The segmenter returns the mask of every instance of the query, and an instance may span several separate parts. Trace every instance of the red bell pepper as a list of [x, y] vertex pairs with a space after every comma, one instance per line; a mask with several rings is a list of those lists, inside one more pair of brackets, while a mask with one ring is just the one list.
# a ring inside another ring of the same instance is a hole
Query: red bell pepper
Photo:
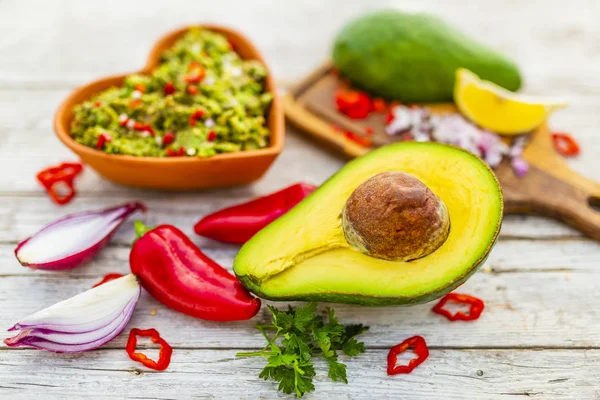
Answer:
[[134, 243], [130, 255], [130, 266], [132, 273], [136, 275], [140, 283], [152, 296], [165, 305], [180, 312], [205, 320], [220, 321], [246, 320], [253, 317], [259, 311], [261, 304], [260, 299], [253, 297], [241, 283], [229, 272], [205, 255], [183, 232], [171, 225], [162, 225], [150, 230], [138, 221], [135, 226], [139, 239]]
[[[413, 370], [427, 359], [429, 355], [429, 351], [426, 343], [423, 337], [419, 336], [414, 336], [407, 339], [401, 343], [393, 347], [388, 354], [388, 360], [387, 371], [388, 375], [405, 374], [411, 373]], [[413, 347], [413, 351], [418, 357], [409, 361], [408, 365], [396, 365], [398, 355], [404, 353], [409, 347]]]
[[[448, 320], [453, 321], [461, 320], [466, 321], [475, 320], [479, 318], [484, 308], [484, 304], [483, 301], [477, 298], [466, 294], [450, 293], [442, 298], [431, 310], [435, 313], [445, 316]], [[454, 313], [444, 308], [444, 307], [448, 301], [470, 305], [470, 309], [468, 314], [466, 314], [461, 311]]]
[[224, 242], [241, 244], [246, 242], [259, 231], [270, 223], [284, 214], [315, 190], [316, 186], [304, 183], [298, 183], [274, 193], [240, 204], [220, 210], [205, 217], [195, 225], [194, 230], [198, 235]]

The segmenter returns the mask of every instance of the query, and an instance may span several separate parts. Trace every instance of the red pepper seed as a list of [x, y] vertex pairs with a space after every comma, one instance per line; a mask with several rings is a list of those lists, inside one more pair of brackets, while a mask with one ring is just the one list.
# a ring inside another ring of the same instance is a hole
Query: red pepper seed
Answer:
[[367, 135], [372, 136], [374, 133], [374, 129], [370, 127], [366, 127], [368, 128], [365, 128], [365, 132]]

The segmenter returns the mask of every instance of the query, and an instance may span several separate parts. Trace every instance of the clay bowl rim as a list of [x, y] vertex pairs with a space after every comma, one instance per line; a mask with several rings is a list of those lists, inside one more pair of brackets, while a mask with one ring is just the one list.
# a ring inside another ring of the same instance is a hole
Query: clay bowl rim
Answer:
[[[166, 164], [176, 163], [180, 164], [205, 163], [216, 161], [248, 158], [249, 159], [271, 155], [277, 155], [282, 151], [285, 129], [283, 111], [280, 97], [277, 90], [273, 76], [261, 53], [245, 35], [231, 28], [215, 24], [203, 24], [188, 25], [171, 31], [156, 41], [151, 50], [143, 68], [134, 72], [109, 76], [97, 79], [74, 89], [60, 105], [55, 113], [53, 123], [55, 132], [62, 143], [82, 158], [90, 157], [110, 161], [119, 161], [138, 164], [145, 164], [149, 163]], [[198, 27], [223, 34], [237, 43], [244, 43], [252, 58], [263, 63], [267, 69], [266, 90], [274, 96], [271, 104], [267, 121], [274, 120], [267, 125], [271, 131], [270, 139], [271, 143], [267, 148], [219, 154], [211, 157], [202, 158], [192, 157], [154, 157], [111, 154], [77, 143], [70, 135], [69, 123], [74, 116], [70, 115], [63, 125], [64, 115], [71, 113], [74, 106], [82, 101], [80, 97], [82, 92], [87, 92], [91, 87], [100, 86], [104, 88], [94, 90], [95, 93], [84, 97], [88, 99], [97, 93], [113, 85], [101, 85], [105, 82], [112, 81], [123, 81], [126, 76], [136, 73], [141, 74], [148, 74], [158, 65], [162, 52], [169, 47], [186, 32], [194, 27]], [[271, 113], [276, 113], [272, 117]]]

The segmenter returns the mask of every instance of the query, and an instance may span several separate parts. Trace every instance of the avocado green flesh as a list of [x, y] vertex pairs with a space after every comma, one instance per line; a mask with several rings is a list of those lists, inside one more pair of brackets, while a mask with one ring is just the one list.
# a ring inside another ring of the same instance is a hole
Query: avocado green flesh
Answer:
[[394, 10], [383, 10], [365, 15], [347, 24], [336, 37], [333, 50], [333, 61], [337, 68], [356, 85], [376, 95], [406, 102], [426, 103], [452, 101], [456, 70], [461, 67], [469, 69], [484, 79], [495, 83], [509, 90], [518, 90], [521, 85], [521, 76], [516, 64], [499, 53], [478, 42], [452, 27], [440, 19], [431, 15], [404, 13]]
[[[500, 228], [503, 207], [501, 190], [491, 170], [474, 155], [457, 148], [435, 143], [406, 142], [385, 146], [349, 163], [312, 194], [293, 209], [261, 231], [242, 247], [234, 262], [234, 272], [251, 291], [262, 297], [275, 300], [310, 300], [353, 303], [368, 305], [413, 304], [433, 300], [460, 285], [483, 263], [494, 243]], [[371, 177], [384, 171], [402, 171], [414, 175], [432, 190], [446, 205], [449, 211], [451, 227], [448, 239], [437, 250], [425, 257], [408, 262], [387, 261], [371, 257], [351, 248], [345, 240], [341, 224], [340, 214], [348, 198], [357, 186]]]

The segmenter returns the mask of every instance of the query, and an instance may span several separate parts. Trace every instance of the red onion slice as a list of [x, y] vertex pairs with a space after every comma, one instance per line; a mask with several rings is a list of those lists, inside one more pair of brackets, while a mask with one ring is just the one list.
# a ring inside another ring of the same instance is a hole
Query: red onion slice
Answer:
[[15, 254], [20, 263], [24, 266], [36, 269], [55, 270], [69, 269], [74, 268], [89, 260], [106, 245], [118, 227], [133, 213], [138, 210], [146, 210], [145, 205], [139, 202], [135, 202], [99, 211], [87, 212], [69, 215], [48, 225], [31, 237], [20, 243], [15, 250]]
[[[28, 346], [60, 353], [65, 352], [80, 352], [94, 349], [108, 342], [118, 335], [124, 329], [131, 317], [135, 306], [140, 296], [141, 289], [134, 275], [130, 274], [121, 278], [108, 282], [32, 315], [15, 325], [12, 329], [22, 329], [16, 336], [4, 340], [5, 344], [10, 347]], [[92, 330], [82, 331], [76, 331], [82, 326], [91, 327], [90, 323], [86, 319], [105, 321], [110, 318], [107, 323]], [[52, 323], [52, 317], [60, 322]], [[94, 316], [89, 318], [87, 311]], [[98, 319], [103, 311], [104, 317]], [[46, 328], [53, 325], [52, 329]]]

